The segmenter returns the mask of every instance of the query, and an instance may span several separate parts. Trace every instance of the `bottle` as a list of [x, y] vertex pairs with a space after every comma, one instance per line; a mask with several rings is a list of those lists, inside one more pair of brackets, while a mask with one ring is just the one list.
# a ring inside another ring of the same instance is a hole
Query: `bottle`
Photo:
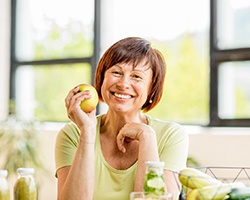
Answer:
[[0, 200], [10, 200], [10, 193], [8, 183], [6, 178], [8, 174], [8, 171], [6, 170], [0, 170]]
[[14, 200], [37, 200], [37, 189], [35, 181], [33, 176], [34, 172], [34, 169], [32, 168], [18, 168], [17, 171], [18, 177], [14, 186]]
[[165, 185], [163, 169], [164, 167], [164, 162], [153, 162], [149, 161], [147, 162], [146, 163], [146, 173], [144, 183], [144, 191], [147, 195], [148, 196], [152, 197], [161, 196], [165, 195], [166, 191], [165, 190]]

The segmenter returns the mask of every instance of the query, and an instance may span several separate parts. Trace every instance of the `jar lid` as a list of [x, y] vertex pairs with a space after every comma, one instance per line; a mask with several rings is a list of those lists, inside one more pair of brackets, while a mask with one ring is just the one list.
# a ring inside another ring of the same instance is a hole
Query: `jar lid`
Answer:
[[33, 174], [34, 172], [34, 168], [18, 168], [17, 171], [18, 174]]
[[159, 167], [164, 167], [165, 163], [164, 162], [152, 161], [147, 161], [146, 164], [146, 166], [150, 166]]
[[8, 171], [6, 170], [0, 170], [0, 176], [5, 177], [7, 177], [8, 173]]

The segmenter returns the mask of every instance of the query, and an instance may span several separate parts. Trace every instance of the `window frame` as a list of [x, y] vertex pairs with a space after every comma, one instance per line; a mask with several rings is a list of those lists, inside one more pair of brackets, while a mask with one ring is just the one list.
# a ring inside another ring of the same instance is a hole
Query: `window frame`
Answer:
[[217, 15], [218, 11], [217, 0], [210, 0], [210, 28], [209, 37], [210, 43], [209, 41], [210, 61], [210, 97], [209, 110], [210, 122], [208, 126], [213, 126], [213, 127], [217, 126], [236, 127], [250, 127], [250, 118], [246, 118], [234, 119], [236, 118], [228, 119], [222, 119], [219, 117], [218, 104], [218, 89], [219, 85], [218, 84], [219, 80], [218, 71], [219, 65], [224, 62], [233, 61], [250, 61], [250, 48], [239, 48], [222, 50], [217, 47], [217, 41], [216, 37], [218, 20]]

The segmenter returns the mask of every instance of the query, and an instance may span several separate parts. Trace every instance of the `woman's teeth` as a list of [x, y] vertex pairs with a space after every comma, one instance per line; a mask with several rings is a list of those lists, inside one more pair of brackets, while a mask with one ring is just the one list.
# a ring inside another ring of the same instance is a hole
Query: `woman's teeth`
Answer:
[[114, 96], [119, 97], [117, 98], [127, 99], [131, 98], [131, 95], [127, 95], [123, 94], [114, 93]]

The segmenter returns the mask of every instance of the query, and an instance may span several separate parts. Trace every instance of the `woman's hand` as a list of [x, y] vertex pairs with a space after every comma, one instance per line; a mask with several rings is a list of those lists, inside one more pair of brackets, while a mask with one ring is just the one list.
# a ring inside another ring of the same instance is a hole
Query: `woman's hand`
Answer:
[[80, 107], [81, 102], [86, 99], [90, 99], [91, 97], [90, 93], [88, 90], [80, 92], [79, 90], [79, 86], [76, 86], [76, 87], [69, 91], [69, 92], [66, 98], [65, 99], [65, 105], [67, 109], [67, 113], [69, 118], [77, 125], [80, 130], [82, 130], [82, 128], [84, 128], [97, 125], [96, 124], [96, 109], [95, 109], [89, 113], [85, 113]]
[[143, 186], [146, 168], [145, 170], [145, 162], [148, 161], [159, 161], [158, 149], [157, 144], [157, 140], [155, 131], [149, 126], [145, 124], [135, 123], [127, 123], [119, 132], [117, 136], [117, 145], [120, 151], [124, 153], [126, 152], [126, 147], [125, 142], [129, 140], [139, 140], [138, 161], [137, 166], [136, 177], [134, 185], [134, 191], [141, 191], [143, 188]]
[[149, 139], [153, 137], [155, 137], [155, 131], [149, 126], [145, 124], [135, 123], [131, 122], [133, 123], [128, 123], [123, 126], [123, 127], [119, 132], [117, 136], [117, 145], [120, 151], [122, 151], [124, 154], [126, 151], [126, 149], [123, 142], [131, 140], [136, 140], [140, 141], [145, 139]]

